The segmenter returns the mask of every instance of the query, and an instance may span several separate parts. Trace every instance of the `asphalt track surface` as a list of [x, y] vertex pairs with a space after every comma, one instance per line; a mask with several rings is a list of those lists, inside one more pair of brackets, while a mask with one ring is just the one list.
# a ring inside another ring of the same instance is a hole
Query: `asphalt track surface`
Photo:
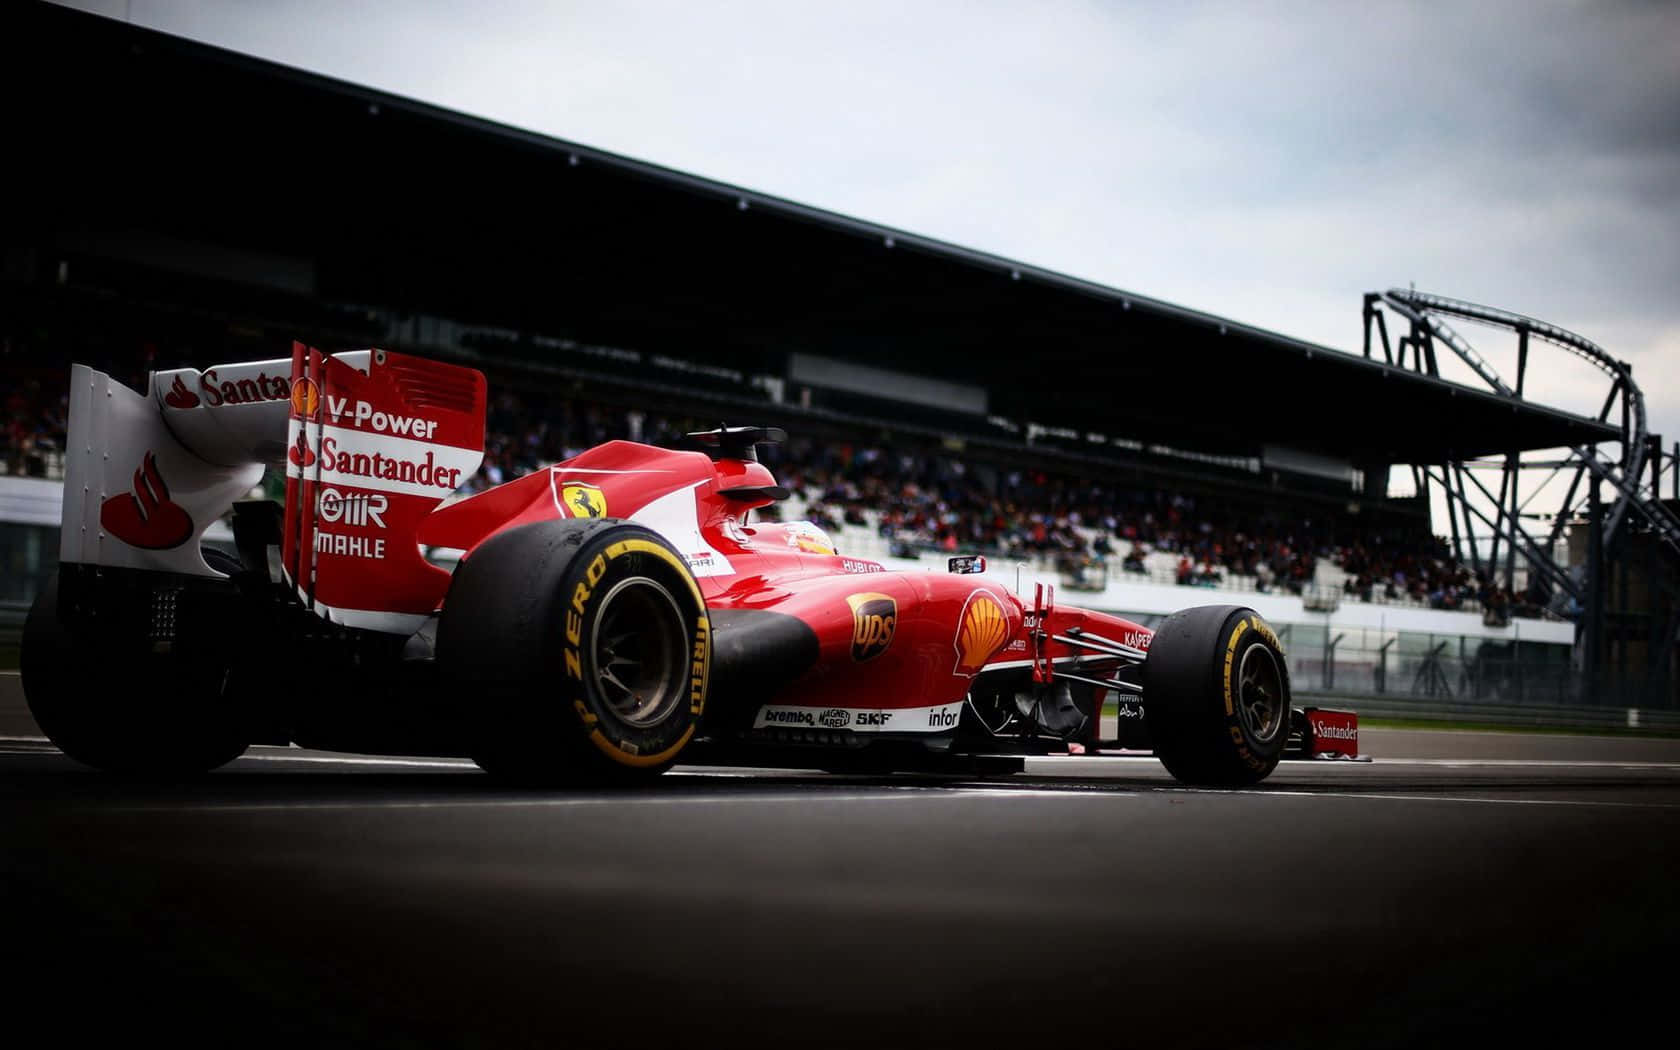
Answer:
[[391, 761], [263, 747], [203, 782], [159, 786], [85, 771], [39, 739], [20, 703], [16, 676], [0, 675], [0, 889], [11, 974], [3, 982], [8, 1030], [46, 1032], [71, 1046], [116, 1040], [180, 1046], [1040, 1046], [1401, 1046], [1593, 1039], [1667, 1032], [1680, 935], [1680, 740], [1366, 731], [1372, 764], [1288, 764], [1257, 790], [1232, 793], [1180, 789], [1149, 759], [1069, 758], [1034, 762], [1025, 776], [987, 781], [681, 769], [634, 793], [503, 789], [458, 760]]

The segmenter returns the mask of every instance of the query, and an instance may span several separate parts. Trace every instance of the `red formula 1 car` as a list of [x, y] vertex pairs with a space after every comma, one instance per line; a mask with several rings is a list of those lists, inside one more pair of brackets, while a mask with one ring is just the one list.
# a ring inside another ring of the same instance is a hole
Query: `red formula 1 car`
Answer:
[[[1252, 610], [1221, 605], [1178, 612], [1153, 631], [1114, 615], [1057, 605], [1047, 587], [1025, 600], [984, 572], [983, 558], [951, 558], [950, 572], [896, 571], [841, 553], [815, 525], [752, 522], [750, 511], [787, 496], [755, 451], [782, 433], [748, 426], [694, 434], [690, 451], [616, 441], [470, 497], [446, 502], [481, 462], [487, 386], [475, 370], [374, 350], [325, 355], [298, 345], [291, 359], [154, 373], [144, 396], [85, 366], [74, 366], [60, 573], [31, 609], [23, 646], [23, 688], [40, 727], [69, 755], [103, 769], [177, 775], [216, 768], [258, 741], [369, 753], [468, 755], [490, 772], [525, 781], [633, 781], [684, 761], [847, 769], [1011, 770], [1027, 752], [1096, 752], [1104, 702], [1116, 704], [1130, 743], [1148, 745], [1180, 780], [1242, 786], [1267, 777], [1289, 745], [1313, 754], [1357, 750], [1349, 717], [1292, 710], [1285, 657], [1275, 632]], [[268, 467], [284, 466], [285, 503], [245, 499]], [[200, 544], [207, 525], [229, 515], [238, 557]], [[463, 551], [453, 573], [425, 560], [422, 547]]]

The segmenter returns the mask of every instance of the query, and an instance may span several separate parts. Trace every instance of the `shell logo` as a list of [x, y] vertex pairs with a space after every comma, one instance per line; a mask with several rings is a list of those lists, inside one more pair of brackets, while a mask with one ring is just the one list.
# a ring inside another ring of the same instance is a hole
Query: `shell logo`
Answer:
[[976, 590], [969, 596], [959, 620], [954, 646], [958, 657], [953, 674], [971, 677], [980, 671], [986, 661], [1005, 644], [1009, 631], [1008, 621], [1001, 604], [986, 590]]
[[319, 405], [319, 393], [316, 384], [306, 377], [296, 379], [292, 385], [290, 400], [293, 415], [308, 419], [315, 418]]

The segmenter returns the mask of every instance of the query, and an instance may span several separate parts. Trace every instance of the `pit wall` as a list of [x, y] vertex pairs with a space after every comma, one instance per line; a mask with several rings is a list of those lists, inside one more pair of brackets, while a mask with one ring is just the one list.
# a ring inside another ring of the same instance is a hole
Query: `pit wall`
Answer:
[[[1503, 628], [1486, 625], [1479, 614], [1345, 601], [1329, 612], [1308, 609], [1300, 596], [1147, 582], [1132, 578], [1110, 579], [1100, 591], [1069, 589], [1059, 574], [992, 561], [985, 574], [1030, 601], [1036, 584], [1055, 585], [1057, 602], [1115, 613], [1152, 627], [1174, 611], [1198, 605], [1229, 604], [1254, 608], [1276, 628], [1286, 651], [1293, 690], [1300, 697], [1360, 698], [1383, 709], [1384, 717], [1469, 718], [1491, 722], [1627, 725], [1626, 698], [1613, 703], [1582, 691], [1570, 667], [1575, 627], [1570, 623], [1514, 619]], [[878, 558], [887, 568], [906, 571], [946, 571], [944, 557]], [[1592, 713], [1587, 723], [1559, 719], [1556, 710]]]
[[[1059, 574], [990, 559], [986, 575], [1010, 589], [1022, 594], [1030, 597], [1036, 583], [1056, 586], [1058, 601], [1108, 612], [1160, 617], [1194, 605], [1231, 604], [1251, 607], [1275, 626], [1292, 625], [1334, 631], [1404, 632], [1466, 639], [1573, 645], [1575, 628], [1573, 623], [1514, 619], [1504, 628], [1485, 625], [1480, 614], [1344, 601], [1332, 612], [1307, 611], [1302, 597], [1289, 594], [1161, 584], [1122, 578], [1113, 573], [1101, 591], [1079, 591], [1068, 588]], [[945, 559], [931, 556], [915, 559], [887, 557], [876, 559], [890, 569], [910, 571], [945, 571]]]

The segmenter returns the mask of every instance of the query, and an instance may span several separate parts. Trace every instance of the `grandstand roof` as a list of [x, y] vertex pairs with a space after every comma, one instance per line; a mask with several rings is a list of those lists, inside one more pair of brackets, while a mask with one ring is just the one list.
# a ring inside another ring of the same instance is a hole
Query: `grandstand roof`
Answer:
[[[1611, 439], [1615, 429], [1572, 414], [1459, 386], [1205, 313], [953, 245], [110, 20], [48, 6], [9, 7], [3, 50], [13, 98], [28, 97], [11, 154], [27, 184], [25, 224], [43, 247], [145, 231], [148, 245], [217, 243], [305, 297], [374, 305], [777, 372], [793, 351], [973, 382], [988, 389], [992, 413], [1218, 453], [1246, 455], [1267, 442], [1364, 463], [1418, 462]], [[1348, 302], [1350, 332], [1360, 304]]]

